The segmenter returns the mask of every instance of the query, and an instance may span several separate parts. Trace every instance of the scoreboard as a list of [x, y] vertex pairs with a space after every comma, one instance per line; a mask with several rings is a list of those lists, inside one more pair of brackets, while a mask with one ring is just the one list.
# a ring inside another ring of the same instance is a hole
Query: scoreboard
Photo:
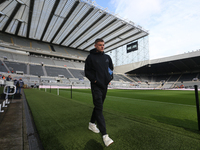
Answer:
[[138, 50], [138, 42], [133, 42], [135, 43], [132, 43], [128, 45], [127, 46], [127, 53]]

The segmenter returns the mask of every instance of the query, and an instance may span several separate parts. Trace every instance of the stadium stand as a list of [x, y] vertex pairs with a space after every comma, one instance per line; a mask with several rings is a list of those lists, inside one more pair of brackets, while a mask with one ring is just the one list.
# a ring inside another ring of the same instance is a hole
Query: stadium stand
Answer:
[[9, 53], [4, 51], [0, 51], [0, 54], [1, 58], [7, 59], [14, 60], [13, 55], [12, 57], [12, 53]]
[[31, 42], [32, 44], [32, 48], [39, 50], [42, 50], [47, 52], [51, 52], [51, 50], [48, 44], [39, 42], [37, 41], [33, 41]]
[[32, 86], [35, 82], [36, 83], [39, 85], [40, 81], [39, 77], [32, 76], [28, 76], [30, 77], [27, 77], [27, 81], [28, 79]]
[[[10, 35], [2, 33], [0, 33], [1, 44], [8, 45], [6, 46], [11, 46], [17, 48], [21, 48], [21, 50], [24, 49], [29, 50], [33, 52], [42, 53], [47, 54], [54, 53], [53, 55], [59, 54], [60, 56], [65, 55], [70, 56], [76, 58], [86, 58], [89, 53], [89, 52], [78, 50], [74, 50], [74, 49], [61, 46], [49, 44], [43, 42], [26, 39], [21, 37], [17, 37]], [[53, 50], [52, 48], [53, 46]]]
[[[16, 74], [18, 70], [18, 73], [25, 74], [23, 79], [28, 86], [33, 86], [36, 82], [38, 86], [41, 81], [39, 77], [43, 76], [43, 83], [65, 84], [69, 84], [73, 82], [74, 86], [85, 84], [89, 86], [89, 82], [84, 78], [84, 71], [83, 73], [84, 63], [81, 61], [72, 61], [60, 58], [56, 58], [41, 56], [36, 56], [32, 55], [30, 56], [18, 54], [16, 55], [13, 53], [5, 53], [1, 50], [0, 52], [7, 55], [10, 59], [1, 58], [2, 64], [0, 68], [0, 72], [5, 72], [5, 73], [9, 71]], [[112, 82], [112, 87], [129, 87], [152, 88], [176, 88], [182, 85], [186, 88], [193, 88], [193, 84], [199, 84], [198, 80], [199, 72], [194, 72], [190, 73], [182, 73], [164, 74], [142, 75], [144, 74], [138, 75], [133, 75], [129, 74], [125, 75], [124, 74], [114, 73], [114, 79]], [[26, 77], [25, 75], [29, 75], [33, 77]], [[42, 67], [42, 61], [45, 64]], [[48, 78], [48, 76], [53, 77], [55, 78]], [[22, 63], [21, 61], [22, 60], [26, 63]], [[27, 63], [26, 60], [30, 60]], [[81, 81], [84, 80], [84, 82]]]
[[[73, 82], [75, 86], [76, 85], [89, 84], [88, 80], [84, 76], [84, 61], [87, 56], [89, 52], [82, 51], [58, 45], [50, 44], [39, 41], [32, 40], [14, 36], [4, 33], [0, 33], [0, 57], [2, 64], [0, 68], [0, 72], [6, 73], [10, 72], [16, 75], [16, 77], [24, 74], [23, 78], [28, 86], [32, 86], [36, 82], [38, 86], [41, 82], [41, 79], [47, 83], [61, 84], [66, 83], [68, 84]], [[179, 87], [182, 85], [187, 88], [192, 88], [194, 84], [198, 84], [199, 70], [200, 61], [197, 52], [187, 54], [176, 57], [174, 56], [157, 60], [151, 60], [151, 67], [142, 66], [132, 70], [132, 71], [122, 73], [114, 71], [114, 78], [112, 82], [112, 87], [137, 87], [144, 88], [174, 88]], [[22, 74], [16, 74], [17, 72]]]
[[[14, 42], [11, 44], [13, 44], [17, 45], [21, 47], [27, 48], [29, 48], [27, 47], [32, 48], [31, 44], [32, 40], [27, 39], [19, 37], [10, 36], [7, 38], [11, 39], [9, 40]], [[3, 34], [3, 36], [8, 36], [4, 34]], [[8, 42], [10, 41], [6, 41], [4, 42]]]
[[44, 76], [44, 73], [41, 65], [39, 65], [29, 64], [30, 72], [31, 75], [40, 76]]
[[29, 57], [26, 55], [17, 54], [13, 53], [12, 56], [13, 56], [13, 60], [15, 60], [25, 62], [29, 62]]
[[47, 77], [43, 76], [45, 77], [41, 77], [41, 82], [42, 84], [47, 83], [56, 83], [56, 81], [57, 83], [56, 78], [52, 77]]
[[20, 72], [23, 74], [27, 74], [27, 65], [24, 63], [14, 62], [8, 61], [4, 61], [4, 62], [7, 66], [9, 69], [11, 73], [19, 73], [17, 72], [21, 73]]
[[137, 82], [140, 82], [140, 79], [138, 77], [131, 74], [126, 75], [133, 80]]
[[72, 62], [69, 60], [62, 60], [59, 58], [60, 59], [54, 58], [53, 60], [55, 64], [55, 65], [60, 66], [64, 67], [62, 66], [66, 67], [70, 67], [74, 68], [75, 67], [73, 63], [74, 62]]
[[172, 87], [174, 83], [175, 82], [168, 82], [164, 84], [163, 87], [164, 89], [168, 89]]
[[70, 85], [71, 81], [69, 79], [63, 78], [61, 79], [61, 83], [65, 84]]
[[152, 76], [152, 81], [156, 82], [160, 82], [165, 81], [163, 82], [167, 81], [168, 81], [168, 80], [170, 76], [171, 75], [159, 75], [155, 76]]
[[123, 74], [118, 74], [119, 77], [124, 81], [128, 82], [132, 82], [134, 81], [130, 79], [130, 78]]
[[71, 78], [72, 77], [70, 73], [68, 72], [66, 68], [61, 68], [55, 67], [45, 66], [46, 71], [48, 76], [55, 77], [57, 77], [61, 75], [65, 77], [66, 78]]
[[1, 65], [0, 66], [0, 72], [7, 72], [8, 71], [5, 66], [3, 62], [0, 60]]
[[195, 78], [197, 78], [198, 73], [186, 73], [182, 74], [182, 75], [179, 80], [180, 81], [191, 81]]
[[71, 69], [70, 67], [69, 71], [72, 73], [73, 77], [80, 79], [83, 79], [84, 78], [84, 74], [83, 70]]
[[65, 49], [64, 47], [60, 47], [60, 46], [55, 45], [53, 46], [55, 50], [55, 52], [56, 52], [64, 54], [69, 54]]
[[74, 68], [79, 68], [83, 69], [84, 67], [84, 63], [76, 61], [77, 62], [73, 62], [73, 65], [76, 67]]
[[[114, 80], [117, 81], [122, 81], [127, 82], [125, 81], [133, 82], [131, 80], [129, 81], [130, 80], [123, 75], [121, 74], [114, 74]], [[116, 78], [116, 79], [115, 80], [115, 78]]]
[[171, 82], [173, 81], [174, 82], [178, 80], [180, 78], [181, 74], [174, 74], [172, 75], [171, 75], [168, 81]]
[[43, 58], [41, 55], [40, 57], [36, 55], [37, 56], [30, 56], [29, 59], [30, 57], [30, 62], [33, 63], [38, 63], [43, 64], [41, 63], [45, 64], [50, 65], [55, 65], [51, 58], [46, 58], [48, 57]]
[[115, 81], [119, 81], [121, 78], [116, 74], [113, 75], [113, 80]]

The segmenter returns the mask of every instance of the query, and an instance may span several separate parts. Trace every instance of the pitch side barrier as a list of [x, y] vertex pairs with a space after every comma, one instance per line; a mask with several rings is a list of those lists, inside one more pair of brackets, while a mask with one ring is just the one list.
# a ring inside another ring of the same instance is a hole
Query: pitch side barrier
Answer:
[[133, 90], [163, 90], [160, 88], [131, 88], [117, 87], [110, 87], [107, 89], [120, 89]]
[[[88, 86], [90, 87], [86, 86], [79, 86], [69, 85], [63, 86], [49, 85], [39, 85], [39, 89], [69, 89], [73, 88], [74, 89], [89, 89], [92, 87]], [[162, 88], [134, 88], [136, 87], [133, 88], [119, 87], [108, 86], [108, 89], [131, 89], [146, 90], [162, 90]]]
[[72, 86], [74, 90], [75, 89], [89, 89], [90, 87], [81, 86], [81, 87], [70, 85], [62, 86], [48, 85], [39, 85], [39, 89], [71, 89]]
[[16, 92], [16, 86], [15, 86], [13, 81], [6, 81], [6, 83], [4, 87], [3, 92], [6, 96], [5, 95], [5, 99], [1, 105], [0, 103], [0, 113], [5, 111], [3, 110], [2, 109], [2, 108], [7, 107], [8, 107], [8, 104], [10, 104], [10, 101], [8, 101], [8, 96], [10, 95], [14, 95]]
[[[184, 88], [138, 88], [140, 87], [137, 88], [133, 87], [133, 88], [119, 87], [109, 87], [109, 89], [120, 89], [135, 90], [173, 90], [188, 91], [194, 91], [194, 87], [193, 89], [191, 88], [192, 89]], [[199, 85], [198, 91], [200, 91], [200, 87]]]
[[[194, 89], [182, 88], [139, 88], [131, 87], [133, 88], [124, 87], [120, 87], [108, 86], [108, 89], [120, 89], [135, 90], [181, 90], [185, 91], [183, 90], [190, 91], [194, 91]], [[71, 86], [72, 86], [72, 89], [89, 89], [92, 87], [88, 86], [90, 87], [86, 86], [80, 86], [69, 85], [63, 86], [47, 85], [39, 85], [39, 89], [71, 89]], [[200, 87], [198, 90], [200, 91]]]
[[[164, 90], [173, 90], [186, 91], [194, 91], [195, 89], [190, 89], [184, 88], [180, 89], [181, 88], [177, 89], [161, 89]], [[196, 90], [200, 91], [200, 89], [198, 89]]]
[[70, 85], [62, 86], [48, 85], [40, 85], [39, 87], [39, 91], [41, 89], [45, 89], [45, 93], [46, 92], [48, 88], [49, 89], [51, 94], [51, 89], [57, 89], [57, 95], [60, 95], [60, 89], [70, 89], [71, 97], [72, 100], [72, 89], [90, 89], [90, 87], [82, 87], [81, 85], [81, 87]]
[[[108, 89], [123, 89], [132, 90], [130, 89], [135, 90], [133, 89], [138, 90], [179, 90], [194, 91], [194, 88], [188, 89], [190, 88], [150, 88], [134, 87], [122, 87], [110, 86], [109, 84]], [[75, 85], [77, 86], [73, 85], [57, 86], [58, 85], [39, 85], [39, 89], [71, 89], [71, 86], [72, 86], [73, 89], [89, 89], [92, 87], [88, 86], [81, 86]], [[200, 85], [198, 89], [200, 92]]]
[[[179, 89], [174, 89], [160, 88], [111, 88], [114, 89], [124, 89], [131, 90], [129, 89], [136, 90], [173, 90], [186, 91], [194, 91], [194, 89], [189, 89], [185, 88]], [[200, 91], [200, 89], [197, 90]]]

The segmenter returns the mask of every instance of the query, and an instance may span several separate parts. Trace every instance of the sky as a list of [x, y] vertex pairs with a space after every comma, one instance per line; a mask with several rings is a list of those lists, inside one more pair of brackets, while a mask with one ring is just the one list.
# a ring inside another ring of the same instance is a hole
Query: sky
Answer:
[[104, 8], [108, 8], [108, 9], [116, 14], [137, 24], [141, 26], [145, 29], [149, 31], [149, 49], [150, 59], [154, 59], [176, 55], [185, 53], [195, 51], [200, 49], [200, 0], [95, 0], [96, 3]]

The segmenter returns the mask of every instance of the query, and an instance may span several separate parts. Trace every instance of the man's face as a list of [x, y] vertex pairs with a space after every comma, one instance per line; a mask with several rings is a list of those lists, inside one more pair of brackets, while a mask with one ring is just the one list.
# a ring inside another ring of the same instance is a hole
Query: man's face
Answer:
[[95, 44], [95, 47], [98, 51], [103, 52], [104, 50], [104, 42], [99, 42]]

